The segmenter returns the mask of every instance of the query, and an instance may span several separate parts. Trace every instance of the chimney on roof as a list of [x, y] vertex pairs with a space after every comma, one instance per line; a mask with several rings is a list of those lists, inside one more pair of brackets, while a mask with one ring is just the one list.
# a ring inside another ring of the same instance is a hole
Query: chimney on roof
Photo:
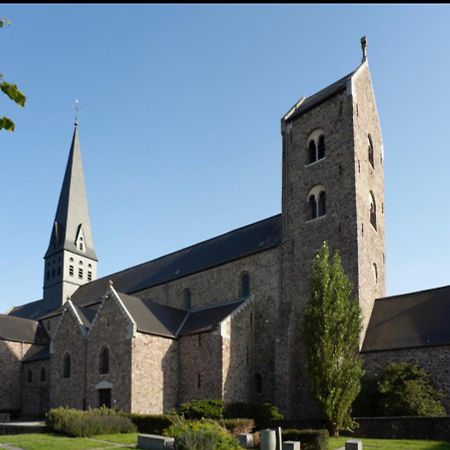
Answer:
[[362, 57], [362, 62], [363, 64], [366, 60], [367, 58], [367, 50], [368, 44], [366, 36], [362, 36], [364, 37], [361, 37], [361, 41]]

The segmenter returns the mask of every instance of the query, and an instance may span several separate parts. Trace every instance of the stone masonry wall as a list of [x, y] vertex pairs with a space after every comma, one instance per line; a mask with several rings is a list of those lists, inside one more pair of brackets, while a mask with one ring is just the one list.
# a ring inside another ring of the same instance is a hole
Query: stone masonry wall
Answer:
[[[48, 359], [23, 363], [22, 380], [22, 416], [35, 417], [43, 417], [44, 413], [49, 409], [49, 376], [50, 360]], [[31, 379], [29, 373], [29, 372], [31, 372]]]
[[[225, 403], [237, 402], [247, 402], [264, 398], [270, 398], [272, 393], [271, 378], [272, 373], [265, 373], [265, 369], [272, 369], [270, 366], [270, 357], [266, 366], [257, 363], [257, 358], [255, 342], [257, 341], [255, 334], [253, 301], [249, 305], [224, 321], [221, 325], [221, 332], [223, 344], [222, 359], [223, 395], [223, 399]], [[257, 372], [262, 378], [262, 382], [263, 392], [256, 392], [254, 380]], [[265, 350], [261, 350], [263, 354], [257, 355], [264, 359]]]
[[[372, 311], [375, 298], [385, 297], [385, 258], [384, 193], [383, 143], [376, 105], [368, 66], [366, 63], [354, 77], [353, 85], [353, 115], [355, 150], [355, 168], [357, 227], [358, 251], [358, 297], [363, 315], [363, 329], [361, 343], [364, 337]], [[376, 230], [370, 222], [370, 193], [374, 195], [376, 206]], [[373, 168], [368, 159], [369, 133], [373, 142], [374, 162]], [[376, 274], [374, 264], [376, 265]]]
[[22, 370], [21, 359], [32, 349], [32, 344], [0, 340], [0, 381], [0, 411], [7, 410], [21, 410], [21, 376]]
[[148, 298], [155, 302], [183, 309], [183, 292], [187, 287], [191, 290], [192, 308], [221, 303], [239, 298], [240, 275], [246, 270], [250, 275], [251, 292], [261, 299], [269, 295], [275, 298], [278, 297], [279, 260], [278, 249], [276, 248], [259, 253], [170, 282], [165, 284], [148, 289], [139, 292], [139, 297]]
[[132, 412], [137, 413], [159, 414], [167, 412], [170, 409], [176, 407], [177, 399], [177, 341], [172, 339], [137, 332], [132, 342], [132, 383], [131, 387], [132, 405]]
[[[132, 324], [115, 298], [110, 297], [104, 298], [90, 329], [87, 338], [87, 361], [86, 390], [87, 406], [94, 408], [99, 406], [99, 399], [97, 387], [100, 382], [111, 383], [111, 397], [112, 405], [126, 411], [131, 411], [131, 401], [132, 355]], [[100, 354], [103, 348], [107, 348], [109, 352], [109, 373], [100, 375]]]
[[[78, 322], [70, 307], [63, 316], [51, 345], [50, 372], [50, 408], [65, 406], [73, 408], [83, 409], [85, 405], [85, 379], [86, 357], [86, 339], [82, 333]], [[70, 355], [71, 359], [71, 375], [68, 379], [63, 377], [63, 358], [66, 353]]]
[[381, 372], [384, 366], [392, 362], [405, 362], [419, 365], [428, 372], [433, 383], [437, 389], [444, 392], [445, 396], [443, 402], [448, 414], [450, 414], [450, 346], [442, 346], [440, 347], [427, 347], [388, 351], [371, 352], [361, 353], [364, 360], [364, 368], [368, 376], [375, 376]]
[[179, 339], [179, 369], [180, 373], [179, 384], [179, 403], [206, 398], [222, 398], [222, 338], [219, 330], [190, 336], [186, 336]]

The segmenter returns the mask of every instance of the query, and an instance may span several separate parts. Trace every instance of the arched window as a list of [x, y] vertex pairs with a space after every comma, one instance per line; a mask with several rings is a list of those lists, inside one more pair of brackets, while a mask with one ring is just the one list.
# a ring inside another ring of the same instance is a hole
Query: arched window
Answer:
[[40, 380], [41, 382], [45, 382], [46, 380], [46, 371], [45, 367], [42, 367], [40, 373]]
[[316, 129], [309, 135], [306, 141], [307, 154], [306, 159], [306, 164], [310, 164], [319, 160], [325, 158], [325, 138], [323, 130], [319, 129]]
[[377, 227], [376, 209], [376, 205], [375, 198], [372, 192], [370, 192], [370, 222], [375, 229], [376, 231]]
[[63, 360], [63, 378], [70, 378], [71, 374], [71, 358], [69, 354], [65, 354]]
[[27, 372], [27, 381], [28, 383], [32, 383], [32, 371], [30, 368]]
[[254, 377], [254, 389], [255, 393], [262, 393], [262, 378], [261, 374], [257, 373], [256, 373]]
[[325, 215], [326, 213], [326, 196], [325, 191], [321, 191], [319, 195], [318, 211], [318, 215], [319, 217]]
[[241, 274], [240, 279], [240, 285], [239, 296], [242, 297], [248, 297], [250, 294], [250, 278], [248, 273], [246, 272], [245, 272]]
[[108, 348], [104, 347], [101, 351], [100, 353], [99, 370], [100, 374], [108, 374], [109, 372], [109, 352]]
[[310, 191], [308, 195], [308, 200], [309, 220], [315, 219], [324, 216], [326, 213], [326, 193], [324, 187], [321, 185], [315, 185]]
[[370, 133], [368, 136], [368, 158], [370, 165], [371, 163], [372, 168], [374, 168], [374, 152], [373, 143]]
[[310, 217], [311, 219], [315, 219], [317, 216], [317, 204], [316, 199], [314, 195], [310, 195], [309, 200], [310, 213]]
[[191, 292], [189, 288], [188, 288], [183, 291], [183, 303], [184, 309], [188, 310], [191, 309], [192, 305], [191, 298]]

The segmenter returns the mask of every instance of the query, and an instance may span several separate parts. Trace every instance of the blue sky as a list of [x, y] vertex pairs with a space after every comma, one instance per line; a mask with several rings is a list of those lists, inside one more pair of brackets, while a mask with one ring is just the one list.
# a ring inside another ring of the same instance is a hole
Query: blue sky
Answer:
[[2, 54], [0, 69], [6, 80], [17, 83], [27, 96], [26, 108], [20, 109], [1, 95], [0, 112], [16, 120], [16, 133], [0, 132], [0, 155], [2, 203], [0, 277], [2, 288], [0, 311], [42, 297], [43, 257], [49, 238], [72, 135], [75, 99], [81, 100], [80, 135], [94, 238], [102, 276], [281, 212], [281, 117], [300, 97], [311, 94], [353, 70], [361, 61], [360, 36], [368, 35], [368, 54], [384, 139], [385, 173], [386, 250], [388, 293], [393, 294], [450, 284], [450, 211], [443, 200], [450, 198], [450, 51], [450, 5], [12, 5], [1, 4], [0, 15], [13, 21], [13, 26], [0, 30]]

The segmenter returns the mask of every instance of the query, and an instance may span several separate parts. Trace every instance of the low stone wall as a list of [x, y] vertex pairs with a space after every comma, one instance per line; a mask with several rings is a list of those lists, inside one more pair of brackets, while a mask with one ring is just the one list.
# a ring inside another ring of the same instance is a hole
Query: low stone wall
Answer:
[[[353, 418], [359, 424], [359, 428], [353, 433], [341, 433], [344, 435], [357, 437], [395, 439], [419, 439], [442, 440], [450, 440], [450, 417], [375, 417]], [[318, 420], [284, 420], [282, 421], [277, 421], [276, 425], [286, 429], [291, 428], [305, 429], [310, 428], [314, 429], [325, 428], [325, 422]]]
[[377, 417], [373, 418], [354, 418], [360, 427], [351, 435], [358, 437], [400, 439], [421, 439], [444, 440], [450, 440], [450, 417]]

